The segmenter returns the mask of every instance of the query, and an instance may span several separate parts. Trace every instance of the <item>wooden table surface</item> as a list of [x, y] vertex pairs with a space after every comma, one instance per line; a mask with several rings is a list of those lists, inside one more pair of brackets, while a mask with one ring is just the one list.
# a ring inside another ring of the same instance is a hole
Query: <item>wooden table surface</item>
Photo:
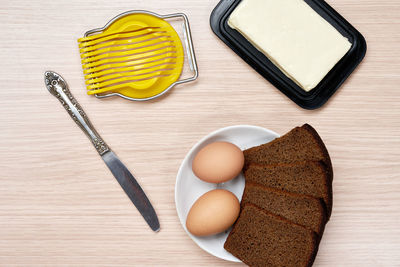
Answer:
[[[221, 127], [242, 124], [258, 125], [283, 134], [295, 126], [308, 122], [317, 129], [328, 147], [334, 166], [334, 209], [321, 243], [315, 266], [400, 266], [400, 35], [400, 2], [396, 0], [328, 0], [330, 4], [359, 30], [367, 39], [368, 51], [363, 62], [341, 88], [322, 109], [307, 112], [297, 106], [254, 71], [215, 36], [209, 26], [209, 16], [217, 1], [152, 0], [82, 1], [35, 1], [17, 0], [2, 2], [0, 13], [0, 66], [0, 266], [242, 266], [215, 258], [202, 250], [187, 236], [179, 222], [174, 203], [174, 188], [177, 171], [186, 153], [200, 138]], [[176, 87], [171, 93], [157, 101], [138, 103], [117, 98], [102, 100], [86, 95], [76, 39], [87, 30], [104, 25], [113, 16], [131, 9], [149, 10], [162, 14], [184, 12], [189, 16], [200, 73], [199, 79], [195, 83]], [[67, 114], [58, 101], [48, 93], [43, 82], [43, 72], [49, 69], [61, 73], [68, 82], [72, 91], [106, 141], [133, 172], [149, 196], [159, 216], [162, 229], [158, 234], [151, 231], [84, 135]]]

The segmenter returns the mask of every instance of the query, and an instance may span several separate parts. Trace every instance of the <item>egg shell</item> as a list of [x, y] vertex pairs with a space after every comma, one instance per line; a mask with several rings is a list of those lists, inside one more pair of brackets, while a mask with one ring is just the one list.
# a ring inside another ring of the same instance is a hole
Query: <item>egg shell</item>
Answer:
[[192, 170], [197, 177], [206, 182], [213, 183], [221, 183], [226, 182], [236, 177], [242, 170], [244, 163], [244, 155], [240, 148], [233, 144], [228, 142], [214, 142], [202, 148], [195, 156], [192, 163]]
[[186, 224], [187, 230], [195, 236], [204, 236], [213, 235], [222, 232], [232, 226], [239, 214], [240, 208], [240, 204], [238, 199], [234, 194], [229, 191], [221, 189], [216, 189], [203, 194], [193, 205], [190, 210], [187, 217]]

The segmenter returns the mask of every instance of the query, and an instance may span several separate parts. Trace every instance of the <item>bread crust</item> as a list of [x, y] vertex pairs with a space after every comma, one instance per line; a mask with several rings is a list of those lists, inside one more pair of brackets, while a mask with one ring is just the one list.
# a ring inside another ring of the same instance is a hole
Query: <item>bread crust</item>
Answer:
[[306, 129], [309, 133], [313, 135], [315, 139], [318, 143], [325, 157], [325, 161], [323, 162], [326, 166], [328, 170], [328, 174], [331, 182], [332, 180], [333, 182], [333, 168], [330, 156], [326, 147], [322, 139], [315, 129], [310, 125], [306, 123], [306, 124], [303, 125], [302, 128]]

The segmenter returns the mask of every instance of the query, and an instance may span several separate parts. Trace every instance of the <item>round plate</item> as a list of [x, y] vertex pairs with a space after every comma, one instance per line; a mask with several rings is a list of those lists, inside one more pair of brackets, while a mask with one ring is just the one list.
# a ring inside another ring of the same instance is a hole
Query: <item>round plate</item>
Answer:
[[225, 183], [219, 184], [206, 183], [195, 176], [192, 170], [192, 160], [201, 148], [211, 143], [218, 141], [226, 141], [234, 144], [243, 150], [271, 141], [279, 136], [277, 133], [261, 127], [245, 125], [239, 125], [220, 129], [208, 135], [198, 142], [189, 152], [184, 159], [178, 172], [175, 189], [175, 200], [177, 212], [181, 223], [186, 232], [199, 247], [211, 254], [222, 259], [235, 262], [241, 261], [235, 257], [223, 248], [224, 243], [231, 229], [216, 235], [205, 237], [196, 237], [189, 233], [186, 227], [186, 219], [189, 211], [193, 204], [200, 196], [209, 191], [218, 188], [222, 188], [230, 191], [236, 195], [240, 201], [245, 186], [244, 177], [242, 173], [237, 177], [230, 181]]

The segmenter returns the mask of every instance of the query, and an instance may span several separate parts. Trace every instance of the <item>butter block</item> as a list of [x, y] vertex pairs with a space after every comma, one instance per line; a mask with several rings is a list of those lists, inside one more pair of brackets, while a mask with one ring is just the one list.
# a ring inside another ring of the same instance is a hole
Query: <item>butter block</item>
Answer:
[[251, 43], [278, 67], [282, 72], [296, 83], [307, 92], [315, 88], [318, 84], [337, 63], [351, 48], [351, 43], [330, 24], [302, 0], [242, 0], [231, 14], [228, 20], [228, 25], [232, 28], [237, 30]]

